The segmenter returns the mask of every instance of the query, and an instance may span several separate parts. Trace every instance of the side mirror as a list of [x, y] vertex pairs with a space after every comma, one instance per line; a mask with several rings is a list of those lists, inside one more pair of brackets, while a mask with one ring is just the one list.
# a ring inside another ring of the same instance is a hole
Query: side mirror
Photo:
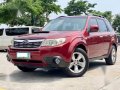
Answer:
[[98, 32], [99, 28], [98, 25], [91, 25], [90, 28], [90, 32]]

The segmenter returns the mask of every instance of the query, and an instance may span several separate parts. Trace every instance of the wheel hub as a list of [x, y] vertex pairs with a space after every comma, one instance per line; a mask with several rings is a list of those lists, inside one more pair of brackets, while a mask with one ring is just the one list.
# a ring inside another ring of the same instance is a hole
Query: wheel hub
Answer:
[[79, 52], [74, 52], [72, 56], [72, 60], [69, 66], [69, 69], [74, 73], [79, 73], [85, 68], [86, 60], [85, 62], [85, 57]]
[[116, 52], [114, 48], [112, 51], [112, 55], [111, 53], [112, 56], [111, 56], [114, 63], [116, 60]]

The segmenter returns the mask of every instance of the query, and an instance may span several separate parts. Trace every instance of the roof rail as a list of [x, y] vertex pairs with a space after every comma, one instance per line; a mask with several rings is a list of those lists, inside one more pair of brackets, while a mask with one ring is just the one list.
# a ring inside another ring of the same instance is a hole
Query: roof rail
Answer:
[[97, 16], [102, 18], [106, 18], [104, 16], [96, 14], [93, 14], [93, 16]]
[[103, 18], [106, 18], [104, 16], [96, 14], [90, 14], [92, 13], [88, 14], [88, 16], [95, 16]]
[[100, 15], [97, 17], [106, 18], [104, 16]]

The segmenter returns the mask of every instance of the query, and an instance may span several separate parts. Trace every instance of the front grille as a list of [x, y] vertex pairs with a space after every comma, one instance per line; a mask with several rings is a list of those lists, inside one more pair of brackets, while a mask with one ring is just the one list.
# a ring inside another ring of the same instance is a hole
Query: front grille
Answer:
[[41, 45], [42, 41], [43, 40], [14, 40], [14, 47], [17, 48], [37, 48]]

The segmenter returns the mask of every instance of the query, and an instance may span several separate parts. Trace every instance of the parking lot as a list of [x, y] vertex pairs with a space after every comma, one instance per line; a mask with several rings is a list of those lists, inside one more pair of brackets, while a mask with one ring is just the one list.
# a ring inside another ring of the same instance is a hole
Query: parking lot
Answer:
[[58, 70], [59, 71], [55, 70], [50, 72], [48, 72], [45, 70], [43, 70], [39, 69], [34, 72], [26, 73], [24, 73], [18, 70], [13, 64], [9, 63], [6, 59], [6, 52], [0, 52], [0, 90], [116, 90], [120, 90], [120, 84], [119, 86], [120, 80], [120, 59], [119, 61], [120, 55], [120, 46], [118, 49], [118, 55], [117, 62], [115, 65], [111, 66], [107, 66], [104, 61], [95, 61], [90, 63], [90, 66], [87, 73], [82, 77], [74, 78], [66, 77], [64, 73], [62, 71]]

